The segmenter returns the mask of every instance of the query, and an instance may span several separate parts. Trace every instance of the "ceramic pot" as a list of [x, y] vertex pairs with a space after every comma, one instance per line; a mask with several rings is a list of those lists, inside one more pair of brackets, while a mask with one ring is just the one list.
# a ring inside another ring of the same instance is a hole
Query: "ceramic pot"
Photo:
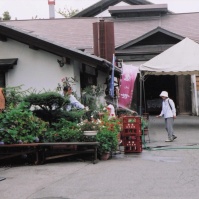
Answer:
[[101, 156], [101, 160], [108, 160], [110, 156], [110, 152], [106, 152], [108, 153], [103, 153]]
[[86, 136], [93, 136], [97, 135], [98, 131], [84, 131], [83, 135], [84, 134]]

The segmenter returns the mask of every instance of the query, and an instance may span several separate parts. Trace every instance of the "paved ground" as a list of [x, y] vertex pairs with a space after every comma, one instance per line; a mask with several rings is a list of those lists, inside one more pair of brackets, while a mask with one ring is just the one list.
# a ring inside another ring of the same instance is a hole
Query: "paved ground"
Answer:
[[26, 166], [8, 167], [0, 168], [0, 177], [5, 177], [6, 179], [0, 182], [0, 198], [5, 199], [147, 199], [166, 199], [170, 198], [175, 199], [199, 199], [199, 193], [199, 117], [187, 116], [179, 116], [175, 122], [175, 133], [178, 137], [173, 143], [165, 143], [164, 141], [167, 137], [164, 128], [163, 119], [157, 119], [154, 117], [150, 117], [150, 143], [146, 142], [148, 150], [145, 149], [141, 154], [130, 154], [126, 155], [122, 153], [114, 156], [111, 160], [105, 161], [101, 161], [97, 164], [93, 164], [89, 161], [85, 162], [70, 162], [50, 163], [39, 166]]

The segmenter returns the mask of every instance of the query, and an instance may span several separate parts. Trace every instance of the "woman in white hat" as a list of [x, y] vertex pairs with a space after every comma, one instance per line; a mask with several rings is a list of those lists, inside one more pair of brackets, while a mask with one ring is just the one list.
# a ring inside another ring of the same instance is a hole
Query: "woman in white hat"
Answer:
[[168, 92], [166, 91], [162, 91], [160, 95], [160, 96], [163, 100], [162, 105], [162, 110], [160, 114], [161, 115], [155, 116], [158, 117], [158, 118], [164, 116], [165, 120], [165, 127], [168, 134], [168, 140], [167, 138], [166, 142], [171, 142], [175, 139], [178, 138], [174, 135], [173, 128], [174, 119], [176, 119], [176, 110], [175, 105], [173, 101], [173, 100], [168, 97]]

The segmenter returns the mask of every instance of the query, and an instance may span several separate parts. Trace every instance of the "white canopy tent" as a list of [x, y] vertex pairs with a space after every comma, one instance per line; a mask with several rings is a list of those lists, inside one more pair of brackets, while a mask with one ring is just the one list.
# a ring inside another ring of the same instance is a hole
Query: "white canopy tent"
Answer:
[[[142, 82], [144, 78], [145, 75], [195, 75], [199, 75], [199, 44], [188, 38], [185, 38], [180, 42], [148, 61], [143, 64], [139, 67], [140, 73], [140, 88], [142, 92]], [[195, 87], [194, 95], [196, 108], [198, 106], [197, 99], [197, 92]], [[142, 103], [142, 97], [140, 97], [140, 103]], [[198, 107], [196, 111], [196, 112], [198, 116]], [[140, 115], [141, 113], [141, 107], [140, 109]], [[142, 105], [139, 106], [142, 107]]]

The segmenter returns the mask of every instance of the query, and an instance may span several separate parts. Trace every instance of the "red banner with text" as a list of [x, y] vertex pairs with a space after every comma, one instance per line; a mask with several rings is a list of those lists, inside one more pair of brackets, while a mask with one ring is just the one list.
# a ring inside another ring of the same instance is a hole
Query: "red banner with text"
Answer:
[[137, 75], [138, 71], [138, 67], [137, 67], [130, 65], [122, 64], [122, 74], [120, 82], [119, 90], [118, 107], [125, 108], [130, 108], [131, 103], [133, 95], [134, 85]]

